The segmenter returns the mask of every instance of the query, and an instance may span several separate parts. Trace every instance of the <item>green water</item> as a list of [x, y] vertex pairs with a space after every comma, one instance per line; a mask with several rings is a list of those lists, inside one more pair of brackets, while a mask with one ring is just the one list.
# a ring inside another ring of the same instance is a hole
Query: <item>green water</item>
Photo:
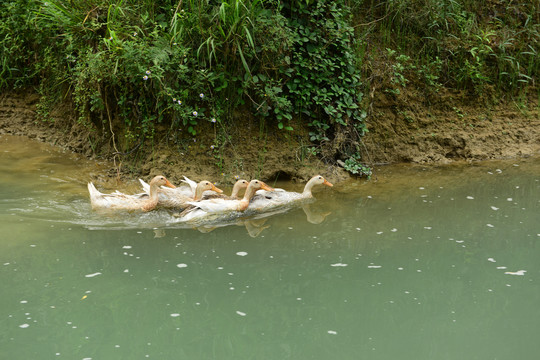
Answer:
[[[373, 181], [353, 181], [320, 190], [308, 213], [299, 208], [263, 219], [199, 230], [181, 227], [166, 211], [109, 217], [90, 212], [85, 182], [105, 172], [105, 167], [25, 139], [1, 135], [0, 140], [0, 281], [0, 359], [473, 359], [537, 359], [540, 351], [540, 307], [540, 159], [533, 159], [435, 167], [399, 166], [377, 169]], [[137, 189], [136, 183], [114, 184], [95, 182], [102, 189]]]

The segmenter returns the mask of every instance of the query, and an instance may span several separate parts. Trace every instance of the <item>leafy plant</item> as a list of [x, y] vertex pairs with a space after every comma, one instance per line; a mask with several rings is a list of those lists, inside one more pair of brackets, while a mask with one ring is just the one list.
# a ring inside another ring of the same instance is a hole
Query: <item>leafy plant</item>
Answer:
[[285, 2], [283, 11], [289, 14], [289, 25], [292, 36], [292, 52], [290, 56], [290, 68], [285, 68], [280, 72], [288, 78], [287, 89], [295, 115], [307, 117], [311, 128], [310, 140], [317, 143], [330, 141], [329, 132], [335, 127], [358, 127], [361, 137], [365, 128], [363, 124], [365, 116], [359, 105], [362, 99], [360, 76], [355, 62], [354, 51], [354, 30], [347, 21], [349, 14], [345, 1], [329, 2], [321, 0], [308, 2], [295, 1]]
[[351, 173], [351, 174], [360, 176], [365, 175], [368, 179], [371, 178], [372, 173], [372, 169], [365, 165], [361, 161], [361, 155], [358, 153], [354, 153], [352, 156], [345, 160], [343, 165], [344, 169]]

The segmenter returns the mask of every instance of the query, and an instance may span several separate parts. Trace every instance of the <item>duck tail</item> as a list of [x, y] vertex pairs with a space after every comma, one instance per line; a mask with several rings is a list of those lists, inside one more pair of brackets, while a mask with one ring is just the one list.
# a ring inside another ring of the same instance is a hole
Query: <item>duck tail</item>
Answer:
[[88, 184], [88, 188], [90, 197], [90, 202], [92, 206], [92, 208], [95, 208], [97, 201], [98, 203], [100, 199], [102, 199], [103, 194], [99, 192], [96, 188], [93, 183], [89, 182]]
[[139, 181], [141, 184], [143, 188], [143, 191], [149, 194], [150, 190], [150, 185], [143, 180], [141, 179], [139, 179]]
[[184, 175], [184, 180], [181, 181], [187, 184], [188, 184], [191, 189], [193, 193], [193, 196], [196, 193], [197, 183], [194, 181], [190, 179], [185, 176]]
[[88, 188], [90, 195], [91, 198], [94, 197], [101, 195], [101, 194], [96, 188], [92, 182], [89, 182], [88, 184]]

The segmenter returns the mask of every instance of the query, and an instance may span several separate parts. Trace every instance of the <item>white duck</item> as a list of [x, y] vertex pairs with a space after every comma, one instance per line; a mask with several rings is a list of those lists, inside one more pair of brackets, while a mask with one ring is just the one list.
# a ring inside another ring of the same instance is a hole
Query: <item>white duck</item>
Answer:
[[325, 185], [330, 187], [334, 186], [321, 175], [316, 175], [307, 182], [302, 193], [294, 192], [289, 192], [282, 189], [276, 189], [272, 192], [262, 191], [257, 191], [257, 194], [253, 198], [249, 205], [248, 209], [257, 212], [269, 210], [281, 206], [307, 199], [313, 199], [312, 188], [317, 185]]
[[250, 183], [246, 180], [241, 179], [237, 181], [236, 181], [234, 185], [230, 196], [229, 196], [222, 194], [203, 194], [202, 200], [205, 200], [215, 198], [221, 198], [230, 200], [234, 200], [239, 199], [239, 193], [242, 189], [246, 189]]
[[[167, 208], [185, 208], [188, 204], [189, 201], [197, 201], [202, 199], [204, 192], [210, 190], [219, 193], [224, 192], [209, 181], [203, 180], [194, 187], [192, 183], [189, 188], [194, 189], [194, 193], [181, 189], [177, 190], [173, 189], [162, 188], [158, 197], [160, 206]], [[143, 186], [144, 191], [148, 193], [149, 191], [149, 185], [143, 181], [139, 180]]]
[[[218, 193], [213, 192], [210, 194], [204, 194], [200, 200], [219, 199], [235, 200], [239, 199], [238, 194], [241, 190], [247, 188], [249, 183], [245, 180], [240, 180], [236, 181], [234, 185], [230, 196]], [[196, 206], [189, 204], [183, 210], [186, 214], [190, 210], [196, 208]], [[179, 214], [172, 214], [175, 216], [182, 216]], [[198, 199], [193, 201], [199, 201]]]
[[188, 209], [180, 214], [182, 221], [187, 221], [195, 219], [202, 218], [211, 214], [220, 214], [237, 211], [243, 211], [247, 209], [252, 198], [257, 190], [262, 189], [270, 192], [274, 190], [263, 182], [259, 180], [251, 180], [242, 199], [230, 200], [219, 198], [197, 201], [189, 201], [188, 203], [195, 207]]
[[176, 187], [168, 181], [163, 175], [157, 175], [151, 181], [149, 187], [149, 196], [138, 196], [128, 195], [117, 192], [110, 194], [103, 194], [97, 190], [93, 183], [88, 183], [88, 187], [92, 209], [97, 210], [126, 210], [130, 211], [137, 210], [141, 210], [145, 212], [152, 210], [158, 205], [158, 194], [160, 191], [160, 186], [166, 186], [173, 189]]

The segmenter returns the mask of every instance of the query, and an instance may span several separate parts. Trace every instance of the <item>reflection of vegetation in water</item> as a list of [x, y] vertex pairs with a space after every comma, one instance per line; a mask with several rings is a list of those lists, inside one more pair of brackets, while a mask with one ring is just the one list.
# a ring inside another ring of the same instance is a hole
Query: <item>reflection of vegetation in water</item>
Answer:
[[307, 1], [183, 1], [175, 2], [138, 0], [129, 2], [108, 0], [72, 1], [11, 0], [0, 3], [1, 89], [38, 84], [42, 97], [37, 109], [48, 120], [53, 103], [68, 98], [77, 110], [79, 122], [95, 130], [91, 143], [97, 150], [113, 136], [115, 151], [134, 156], [158, 138], [183, 150], [186, 143], [213, 128], [216, 164], [223, 168], [223, 154], [232, 149], [231, 128], [240, 127], [238, 110], [266, 121], [265, 132], [281, 131], [287, 134], [303, 134], [301, 127], [310, 128], [305, 133], [306, 149], [330, 162], [343, 159], [352, 173], [367, 161], [359, 157], [361, 138], [366, 131], [365, 120], [369, 113], [365, 93], [381, 86], [391, 96], [400, 96], [404, 87], [417, 86], [431, 94], [444, 87], [469, 90], [479, 95], [493, 86], [500, 91], [518, 93], [532, 82], [538, 73], [539, 8], [535, 2], [490, 4], [474, 1], [427, 0], [422, 2], [407, 0], [374, 2], [313, 0]]

